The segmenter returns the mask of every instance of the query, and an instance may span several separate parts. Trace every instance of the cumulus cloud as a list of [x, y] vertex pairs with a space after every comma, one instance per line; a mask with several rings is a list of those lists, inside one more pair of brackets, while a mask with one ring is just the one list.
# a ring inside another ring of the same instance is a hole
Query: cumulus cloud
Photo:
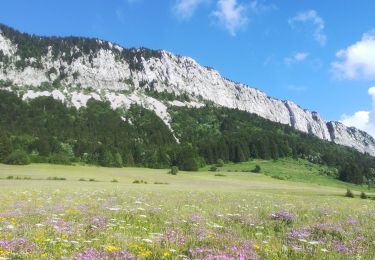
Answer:
[[337, 52], [336, 55], [341, 61], [336, 61], [331, 64], [332, 70], [335, 76], [340, 79], [375, 79], [375, 30], [371, 31], [371, 32], [364, 34], [361, 40], [348, 47]]
[[235, 36], [238, 30], [242, 29], [246, 26], [248, 22], [248, 18], [246, 14], [246, 6], [241, 4], [237, 3], [237, 0], [218, 0], [216, 10], [212, 14], [217, 20], [219, 24], [223, 26], [232, 36]]
[[290, 65], [294, 63], [298, 63], [304, 61], [309, 55], [309, 53], [305, 52], [298, 52], [293, 55], [294, 56], [287, 57], [284, 59], [284, 63], [288, 65]]
[[325, 24], [324, 20], [321, 18], [315, 10], [309, 10], [307, 11], [298, 13], [297, 15], [289, 19], [288, 21], [291, 26], [293, 26], [298, 23], [312, 23], [315, 27], [315, 29], [313, 35], [314, 39], [322, 46], [326, 45], [327, 38], [324, 32]]
[[367, 132], [368, 133], [375, 137], [375, 86], [370, 88], [369, 88], [368, 92], [369, 94], [372, 98], [372, 109], [369, 111], [359, 111], [355, 113], [352, 115], [347, 115], [345, 114], [341, 116], [341, 120], [340, 121], [344, 124], [350, 127], [352, 126]]
[[177, 17], [182, 19], [184, 20], [188, 20], [192, 17], [199, 5], [204, 4], [202, 3], [206, 3], [210, 0], [177, 0], [175, 4], [173, 9]]

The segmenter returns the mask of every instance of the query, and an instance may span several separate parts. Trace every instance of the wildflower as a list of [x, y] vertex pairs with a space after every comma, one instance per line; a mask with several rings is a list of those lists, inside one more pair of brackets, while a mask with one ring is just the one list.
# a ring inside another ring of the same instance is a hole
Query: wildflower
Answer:
[[110, 252], [116, 251], [120, 249], [120, 248], [117, 247], [112, 245], [108, 245], [104, 247], [106, 248], [105, 249]]
[[12, 224], [8, 225], [5, 227], [8, 229], [14, 229], [15, 228], [14, 225], [10, 225]]
[[279, 212], [274, 212], [270, 215], [272, 219], [279, 220], [289, 223], [295, 220], [295, 215], [286, 211], [281, 211]]
[[167, 257], [170, 256], [170, 252], [167, 252], [167, 251], [163, 253], [163, 257]]

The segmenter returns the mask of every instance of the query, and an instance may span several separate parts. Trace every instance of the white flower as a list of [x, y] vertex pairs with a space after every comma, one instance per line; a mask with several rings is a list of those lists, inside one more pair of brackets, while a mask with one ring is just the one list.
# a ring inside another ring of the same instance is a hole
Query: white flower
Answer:
[[141, 240], [147, 243], [153, 243], [153, 241], [149, 239], [143, 239]]
[[324, 248], [322, 248], [321, 251], [324, 252], [328, 252], [328, 250]]
[[14, 225], [7, 225], [6, 228], [9, 229], [14, 229]]

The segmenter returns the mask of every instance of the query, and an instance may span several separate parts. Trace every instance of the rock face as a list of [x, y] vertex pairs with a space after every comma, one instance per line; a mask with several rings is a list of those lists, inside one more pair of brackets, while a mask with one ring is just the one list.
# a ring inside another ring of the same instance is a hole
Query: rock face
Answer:
[[[202, 66], [192, 59], [188, 57], [177, 56], [165, 51], [153, 51], [145, 49], [125, 49], [117, 45], [99, 40], [79, 38], [47, 38], [32, 36], [20, 33], [4, 26], [0, 26], [0, 79], [4, 82], [11, 82], [12, 88], [3, 83], [3, 88], [13, 91], [17, 91], [25, 100], [41, 96], [51, 96], [75, 107], [85, 106], [88, 99], [108, 100], [114, 109], [120, 107], [127, 108], [132, 104], [138, 104], [153, 111], [170, 127], [170, 116], [167, 111], [168, 106], [181, 106], [198, 107], [209, 101], [220, 106], [242, 110], [253, 113], [270, 120], [291, 126], [300, 131], [312, 134], [320, 138], [353, 148], [363, 153], [368, 153], [375, 156], [375, 140], [365, 132], [353, 128], [349, 128], [338, 122], [325, 122], [318, 113], [303, 109], [291, 101], [283, 101], [269, 97], [263, 92], [245, 85], [233, 82], [222, 77], [216, 70]], [[154, 93], [171, 93], [175, 96], [188, 96], [189, 101], [164, 101], [149, 95], [150, 90]], [[25, 54], [25, 42], [31, 45], [37, 42], [38, 55]], [[59, 46], [65, 44], [64, 50]], [[74, 45], [75, 41], [80, 44]]]

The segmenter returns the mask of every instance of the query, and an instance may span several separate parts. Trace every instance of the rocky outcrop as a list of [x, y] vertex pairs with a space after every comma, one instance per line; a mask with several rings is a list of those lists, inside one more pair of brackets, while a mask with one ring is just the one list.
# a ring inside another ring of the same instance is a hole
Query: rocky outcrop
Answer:
[[[18, 88], [9, 90], [17, 91], [25, 100], [39, 96], [50, 96], [77, 107], [84, 106], [89, 98], [110, 101], [113, 108], [127, 108], [131, 104], [138, 104], [154, 111], [169, 127], [170, 117], [166, 108], [171, 105], [200, 107], [204, 102], [209, 101], [221, 106], [243, 110], [273, 121], [289, 125], [300, 131], [311, 134], [323, 139], [354, 148], [361, 152], [370, 154], [375, 156], [375, 140], [365, 132], [353, 128], [349, 128], [338, 122], [325, 122], [318, 113], [303, 109], [291, 101], [283, 101], [269, 97], [263, 92], [257, 89], [225, 79], [216, 70], [202, 66], [189, 57], [178, 56], [165, 51], [153, 51], [151, 55], [144, 55], [142, 49], [130, 51], [114, 44], [97, 40], [95, 51], [83, 51], [77, 46], [70, 46], [69, 51], [59, 52], [52, 46], [47, 46], [44, 54], [37, 57], [22, 57], [18, 51], [18, 44], [16, 40], [7, 38], [0, 30], [0, 80], [12, 82]], [[189, 102], [159, 100], [146, 94], [150, 90], [157, 92], [170, 92], [177, 96], [182, 95], [189, 96]], [[21, 67], [16, 64], [23, 59], [26, 65]], [[42, 85], [50, 89], [37, 89]]]

